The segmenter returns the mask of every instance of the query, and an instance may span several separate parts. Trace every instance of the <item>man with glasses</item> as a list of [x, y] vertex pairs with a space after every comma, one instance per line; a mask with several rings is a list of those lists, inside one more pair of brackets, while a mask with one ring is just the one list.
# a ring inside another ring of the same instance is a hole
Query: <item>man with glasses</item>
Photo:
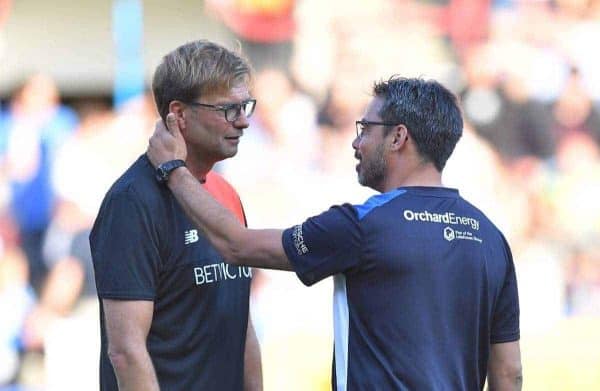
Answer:
[[155, 101], [163, 122], [171, 112], [179, 126], [188, 152], [187, 157], [161, 165], [155, 171], [146, 155], [142, 155], [113, 185], [104, 199], [90, 237], [101, 316], [100, 390], [261, 390], [262, 384], [259, 346], [249, 317], [249, 296], [252, 273], [248, 266], [230, 266], [186, 215], [164, 183], [175, 168], [185, 166], [199, 184], [233, 214], [240, 224], [246, 225], [244, 211], [237, 193], [224, 179], [211, 170], [215, 163], [234, 156], [256, 102], [250, 95], [251, 67], [241, 56], [209, 41], [197, 41], [183, 45], [165, 56], [155, 72], [152, 85]]
[[[356, 169], [360, 183], [381, 192], [360, 205], [341, 204], [286, 230], [248, 230], [200, 188], [188, 169], [178, 168], [169, 177], [168, 186], [194, 222], [230, 263], [295, 271], [302, 282], [311, 285], [328, 276], [334, 276], [334, 322], [335, 330], [333, 388], [337, 390], [482, 390], [487, 379], [491, 390], [519, 390], [522, 382], [519, 341], [519, 308], [515, 272], [510, 249], [503, 235], [483, 213], [462, 198], [456, 189], [442, 187], [442, 171], [462, 133], [463, 121], [456, 97], [438, 82], [395, 77], [374, 85], [374, 95], [357, 127], [357, 136], [352, 144], [358, 164]], [[174, 114], [168, 114], [167, 127], [159, 123], [150, 141], [148, 155], [154, 165], [186, 156], [186, 147]]]

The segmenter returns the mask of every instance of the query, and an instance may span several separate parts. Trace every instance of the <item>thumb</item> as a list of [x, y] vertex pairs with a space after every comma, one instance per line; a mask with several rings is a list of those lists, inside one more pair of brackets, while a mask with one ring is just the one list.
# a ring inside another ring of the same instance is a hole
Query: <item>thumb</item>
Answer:
[[166, 118], [166, 124], [169, 131], [173, 136], [177, 138], [181, 138], [182, 136], [180, 131], [178, 122], [175, 114], [173, 113], [169, 113]]

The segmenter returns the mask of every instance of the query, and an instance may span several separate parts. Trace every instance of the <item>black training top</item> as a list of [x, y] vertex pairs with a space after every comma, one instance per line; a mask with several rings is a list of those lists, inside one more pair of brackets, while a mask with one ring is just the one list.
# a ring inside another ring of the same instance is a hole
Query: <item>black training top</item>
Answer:
[[[167, 187], [158, 184], [154, 177], [154, 170], [146, 156], [141, 156], [108, 191], [94, 225], [90, 238], [97, 290], [100, 299], [132, 300], [154, 301], [154, 313], [147, 341], [147, 346], [162, 390], [243, 390], [244, 353], [247, 325], [251, 271], [248, 267], [229, 266], [201, 233], [186, 216]], [[218, 175], [210, 172], [205, 187], [232, 210], [245, 223], [240, 201], [234, 190]], [[107, 341], [103, 305], [100, 309], [101, 323], [100, 390], [118, 390], [115, 374], [107, 353]]]
[[477, 209], [460, 197], [455, 189], [427, 187], [405, 187], [372, 197], [363, 204], [338, 206], [284, 232], [283, 243], [286, 253], [299, 277], [305, 284], [310, 285], [328, 276], [334, 276], [334, 295], [335, 355], [333, 383], [334, 390], [482, 390], [485, 381], [490, 344], [519, 340], [519, 306], [514, 266], [509, 247], [500, 231]]

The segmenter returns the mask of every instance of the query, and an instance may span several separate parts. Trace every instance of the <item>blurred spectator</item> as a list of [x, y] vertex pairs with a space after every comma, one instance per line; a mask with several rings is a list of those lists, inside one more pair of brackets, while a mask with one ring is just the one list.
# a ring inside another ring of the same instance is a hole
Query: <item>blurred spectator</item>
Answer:
[[292, 41], [295, 31], [294, 9], [296, 0], [272, 0], [268, 1], [256, 0], [208, 0], [206, 4], [208, 10], [222, 20], [225, 25], [233, 32], [240, 41], [244, 50], [253, 66], [259, 71], [269, 67], [273, 67], [283, 70], [288, 68], [292, 52]]
[[514, 260], [518, 260], [516, 267], [519, 278], [521, 317], [521, 328], [524, 333], [536, 333], [549, 330], [554, 327], [564, 314], [564, 292], [565, 278], [563, 265], [567, 250], [561, 238], [561, 229], [554, 222], [556, 211], [551, 199], [548, 167], [535, 159], [524, 160], [511, 166], [511, 189], [519, 189], [525, 203], [521, 214], [513, 213], [510, 218], [519, 225], [519, 230], [511, 239]]
[[[257, 131], [267, 136], [271, 142], [271, 148], [281, 155], [282, 159], [276, 159], [284, 164], [291, 164], [298, 170], [309, 170], [314, 168], [317, 152], [319, 148], [319, 138], [316, 125], [316, 109], [312, 100], [298, 90], [288, 75], [281, 71], [274, 69], [267, 69], [257, 73], [254, 89], [254, 94], [261, 103], [257, 108], [256, 127], [247, 133], [253, 133]], [[289, 176], [284, 168], [274, 168], [282, 170], [275, 175], [282, 180]]]
[[294, 78], [303, 89], [320, 98], [324, 97], [336, 78], [345, 83], [356, 85], [364, 93], [370, 91], [370, 82], [385, 75], [398, 74], [405, 76], [445, 77], [450, 67], [452, 54], [444, 38], [444, 32], [438, 23], [439, 7], [413, 0], [400, 1], [388, 0], [376, 0], [365, 2], [334, 0], [326, 2], [315, 0], [305, 0], [298, 4], [297, 15], [298, 31], [296, 35], [294, 56], [291, 67]]
[[565, 312], [569, 315], [600, 315], [600, 252], [598, 242], [600, 235], [600, 207], [597, 201], [600, 197], [600, 149], [587, 133], [571, 132], [563, 138], [557, 152], [557, 166], [558, 172], [552, 191], [552, 207], [556, 212], [553, 221], [547, 222], [557, 230], [557, 239], [570, 249], [570, 253], [564, 259], [564, 265], [566, 278], [564, 290], [565, 298]]
[[465, 72], [467, 80], [467, 87], [462, 95], [463, 108], [466, 119], [473, 125], [477, 133], [491, 143], [508, 162], [527, 156], [532, 156], [543, 159], [550, 158], [554, 152], [555, 146], [555, 141], [550, 130], [549, 114], [547, 109], [541, 102], [537, 102], [531, 98], [525, 82], [519, 75], [512, 73], [501, 74], [497, 64], [491, 54], [491, 47], [479, 47], [470, 51], [465, 58]]
[[488, 38], [491, 12], [491, 0], [450, 0], [446, 10], [441, 19], [444, 24], [448, 35], [453, 44], [455, 50], [460, 55], [470, 48], [483, 42]]
[[42, 254], [42, 242], [53, 213], [55, 204], [55, 191], [50, 178], [57, 148], [70, 136], [77, 123], [77, 117], [72, 110], [60, 104], [57, 88], [50, 77], [40, 74], [36, 74], [27, 80], [14, 96], [9, 110], [0, 123], [0, 162], [10, 184], [11, 197], [10, 202], [10, 210], [19, 229], [20, 243], [27, 257], [29, 269], [29, 281], [39, 295], [47, 271], [47, 267]]
[[584, 88], [584, 83], [578, 70], [574, 68], [561, 94], [553, 105], [553, 132], [555, 137], [561, 140], [574, 132], [580, 132], [589, 135], [600, 147], [600, 113], [590, 96]]
[[600, 316], [600, 252], [599, 237], [595, 237], [586, 242], [574, 247], [571, 254], [566, 263], [566, 269], [567, 279], [564, 291], [566, 298], [565, 312], [569, 315], [573, 316], [575, 315]]
[[585, 89], [587, 94], [596, 100], [600, 99], [600, 76], [597, 71], [600, 67], [600, 56], [591, 54], [590, 49], [597, 46], [600, 39], [600, 6], [598, 0], [556, 0], [553, 14], [554, 30], [554, 43], [568, 61], [578, 70], [582, 83], [581, 88]]
[[552, 205], [556, 213], [554, 223], [560, 230], [561, 239], [574, 244], [585, 242], [600, 232], [600, 192], [600, 148], [588, 134], [577, 132], [572, 132], [564, 136], [558, 148], [556, 159], [557, 171], [553, 186]]
[[346, 79], [341, 75], [337, 75], [331, 83], [325, 100], [319, 110], [317, 119], [320, 128], [321, 142], [321, 148], [319, 156], [319, 166], [325, 175], [344, 178], [345, 182], [354, 185], [356, 180], [355, 172], [351, 169], [355, 164], [354, 153], [350, 146], [356, 135], [355, 121], [361, 119], [362, 112], [370, 96], [357, 83]]
[[13, 383], [17, 377], [20, 364], [21, 347], [19, 341], [22, 325], [28, 312], [34, 304], [34, 296], [28, 283], [27, 261], [17, 242], [17, 230], [9, 216], [3, 215], [0, 218], [0, 314], [2, 314], [0, 324], [0, 387]]

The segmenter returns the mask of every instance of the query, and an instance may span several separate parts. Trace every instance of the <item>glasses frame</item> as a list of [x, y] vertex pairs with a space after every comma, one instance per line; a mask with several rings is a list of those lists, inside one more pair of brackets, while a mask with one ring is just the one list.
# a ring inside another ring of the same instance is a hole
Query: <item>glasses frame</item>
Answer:
[[[252, 116], [255, 110], [256, 106], [256, 99], [249, 99], [239, 103], [234, 103], [221, 105], [217, 105], [207, 104], [196, 102], [183, 102], [191, 106], [198, 107], [206, 108], [215, 111], [222, 111], [227, 122], [233, 123], [239, 118], [242, 112], [243, 107], [252, 102], [252, 109], [249, 114], [246, 114], [247, 119]], [[232, 108], [236, 108], [235, 117], [230, 119], [227, 114]]]
[[356, 136], [358, 140], [362, 139], [364, 130], [365, 127], [373, 125], [392, 126], [396, 126], [400, 124], [396, 123], [391, 123], [375, 121], [362, 120], [358, 120], [355, 122], [356, 132]]

